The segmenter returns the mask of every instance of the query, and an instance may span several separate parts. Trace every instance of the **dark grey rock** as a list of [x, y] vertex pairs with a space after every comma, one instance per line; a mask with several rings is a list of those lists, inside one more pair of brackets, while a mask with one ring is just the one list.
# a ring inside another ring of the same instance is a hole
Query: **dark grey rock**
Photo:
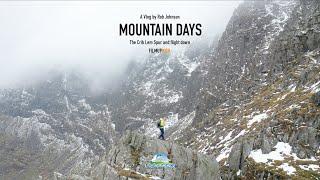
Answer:
[[320, 91], [316, 92], [312, 97], [312, 102], [314, 103], [318, 106], [320, 106]]
[[[150, 138], [138, 133], [132, 132], [128, 132], [109, 152], [105, 161], [100, 164], [99, 167], [107, 166], [106, 172], [102, 175], [101, 170], [97, 170], [101, 173], [94, 176], [103, 176], [105, 180], [110, 178], [121, 179], [131, 178], [135, 175], [141, 173], [147, 175], [159, 177], [165, 179], [180, 179], [195, 180], [220, 179], [219, 166], [216, 160], [210, 156], [204, 155], [190, 149], [185, 148], [169, 141], [164, 141]], [[160, 152], [168, 154], [168, 156], [176, 166], [176, 168], [155, 169], [151, 169], [146, 166], [151, 160], [155, 154]], [[133, 172], [130, 175], [129, 171]]]

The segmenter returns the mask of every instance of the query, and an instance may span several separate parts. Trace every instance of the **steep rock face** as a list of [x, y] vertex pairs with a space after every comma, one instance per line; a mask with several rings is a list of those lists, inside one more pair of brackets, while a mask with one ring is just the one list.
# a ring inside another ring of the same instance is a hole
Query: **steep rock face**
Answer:
[[298, 1], [296, 6], [293, 12], [287, 22], [283, 30], [270, 46], [271, 51], [270, 56], [270, 60], [266, 62], [269, 63], [270, 71], [269, 75], [274, 77], [278, 75], [278, 73], [287, 72], [292, 66], [292, 62], [298, 57], [304, 54], [309, 51], [319, 48], [320, 40], [319, 36], [320, 31], [319, 26], [319, 5], [317, 1], [310, 0], [312, 1]]
[[[200, 153], [214, 154], [220, 164], [221, 178], [226, 179], [244, 178], [251, 179], [286, 179], [290, 178], [305, 179], [315, 179], [320, 177], [319, 150], [319, 79], [320, 65], [319, 38], [319, 2], [315, 1], [270, 1], [244, 2], [235, 12], [227, 28], [214, 51], [170, 56], [152, 56], [142, 65], [132, 65], [128, 79], [118, 93], [112, 93], [106, 96], [90, 97], [86, 83], [75, 77], [59, 75], [54, 79], [28, 89], [0, 90], [0, 112], [13, 117], [0, 117], [0, 153], [9, 155], [0, 157], [1, 178], [14, 178], [28, 177], [32, 179], [41, 178], [71, 179], [90, 178], [107, 179], [111, 177], [115, 179], [138, 178], [163, 178], [167, 179], [185, 177], [189, 179], [218, 178], [218, 167], [213, 159]], [[136, 129], [149, 136], [157, 136], [158, 130], [155, 122], [159, 117], [166, 116], [172, 111], [166, 130], [166, 136], [200, 152], [196, 153], [172, 143], [151, 139], [135, 133], [129, 133], [111, 150], [105, 159], [99, 159], [116, 140], [115, 126], [121, 133], [128, 129]], [[177, 168], [164, 170], [148, 169], [145, 166], [157, 151], [172, 154]]]
[[195, 122], [203, 120], [211, 109], [223, 103], [227, 106], [232, 106], [240, 104], [253, 95], [259, 87], [267, 82], [266, 76], [269, 71], [270, 44], [280, 35], [290, 16], [292, 11], [296, 5], [296, 1], [248, 1], [243, 3], [236, 9], [225, 30], [213, 54], [212, 58], [208, 58], [200, 67], [200, 71], [205, 72], [205, 80], [197, 101], [198, 107]]
[[[226, 82], [220, 87], [227, 88], [224, 93], [230, 93], [225, 103], [214, 103], [213, 96], [223, 97], [217, 87], [206, 89], [211, 96], [204, 96], [202, 107], [195, 119], [194, 126], [179, 139], [182, 142], [187, 142], [188, 146], [198, 148], [200, 152], [212, 153], [216, 155], [221, 166], [222, 176], [225, 179], [241, 177], [261, 179], [268, 178], [280, 179], [285, 178], [318, 178], [320, 173], [319, 160], [319, 107], [315, 100], [319, 91], [319, 5], [317, 1], [285, 2], [270, 1], [268, 2], [246, 2], [236, 10], [234, 16], [230, 22], [215, 52], [215, 57], [219, 57], [210, 69], [214, 72], [221, 67], [227, 76], [216, 75], [221, 81], [213, 80], [210, 84]], [[244, 41], [240, 38], [231, 38], [242, 34], [244, 32], [258, 39]], [[251, 27], [243, 32], [244, 27], [232, 32], [234, 24], [244, 22], [246, 27]], [[247, 49], [241, 50], [240, 42], [247, 42]], [[229, 61], [233, 67], [225, 66]], [[263, 27], [260, 31], [256, 31], [258, 27]], [[260, 22], [261, 26], [254, 26]], [[266, 33], [265, 37], [260, 34]]]
[[[297, 59], [298, 65], [291, 69], [290, 73], [276, 79], [276, 83], [272, 86], [267, 86], [260, 90], [258, 96], [255, 96], [250, 105], [247, 105], [234, 112], [240, 114], [243, 112], [250, 113], [246, 126], [252, 130], [242, 129], [251, 133], [249, 134], [245, 133], [240, 137], [232, 148], [228, 161], [231, 169], [235, 170], [244, 169], [244, 175], [248, 176], [251, 172], [251, 176], [259, 177], [259, 178], [271, 176], [278, 177], [285, 177], [290, 176], [300, 178], [314, 178], [320, 176], [319, 159], [319, 147], [320, 143], [319, 134], [319, 107], [312, 101], [312, 97], [319, 91], [319, 49], [307, 53], [302, 57]], [[245, 148], [248, 153], [239, 155], [232, 154], [232, 152], [242, 151], [240, 147], [249, 142], [254, 142]], [[294, 75], [300, 75], [304, 70], [314, 75], [309, 77], [302, 83], [300, 77]], [[259, 168], [253, 169], [254, 164], [263, 164]], [[284, 172], [280, 172], [281, 168], [276, 168], [278, 164], [279, 166], [287, 166], [282, 168]], [[238, 163], [239, 159], [243, 159], [242, 164]], [[268, 102], [262, 102], [263, 99], [268, 99]], [[268, 156], [268, 161], [263, 159]], [[242, 118], [242, 126], [245, 124]], [[231, 164], [237, 164], [237, 166], [231, 166]], [[279, 159], [278, 154], [282, 154]]]
[[65, 134], [60, 136], [49, 124], [39, 122], [36, 118], [16, 118], [14, 119], [2, 116], [0, 121], [1, 131], [0, 137], [1, 141], [1, 146], [0, 150], [2, 155], [0, 157], [1, 161], [0, 166], [1, 171], [0, 178], [3, 179], [30, 179], [53, 178], [55, 173], [62, 174], [69, 174], [73, 173], [82, 174], [87, 174], [93, 164], [97, 161], [99, 157], [93, 153], [83, 139], [74, 135]]
[[[17, 178], [25, 176], [32, 178], [55, 178], [73, 175], [84, 177], [90, 172], [97, 160], [107, 152], [111, 144], [117, 141], [116, 126], [120, 132], [127, 128], [137, 129], [150, 136], [157, 136], [158, 132], [155, 121], [161, 116], [166, 116], [171, 112], [173, 118], [168, 124], [166, 136], [172, 133], [177, 135], [179, 131], [183, 131], [192, 121], [194, 116], [192, 95], [184, 92], [189, 90], [184, 88], [189, 81], [194, 69], [198, 66], [200, 60], [198, 55], [203, 53], [196, 50], [189, 54], [182, 54], [169, 57], [151, 57], [143, 66], [133, 66], [128, 80], [119, 93], [112, 92], [110, 96], [90, 94], [90, 84], [83, 74], [74, 72], [53, 71], [48, 79], [28, 87], [22, 88], [0, 90], [0, 112], [4, 115], [0, 122], [0, 127], [3, 131], [0, 135], [3, 144], [0, 149], [3, 154], [11, 154], [0, 161], [0, 167], [4, 169], [0, 177], [11, 178]], [[23, 159], [7, 163], [12, 159], [19, 158], [21, 152]], [[178, 112], [186, 117], [178, 118]], [[184, 126], [180, 126], [178, 122], [184, 122]], [[188, 99], [187, 103], [182, 102], [182, 99]], [[208, 50], [204, 46], [201, 50]]]
[[0, 166], [1, 170], [0, 178], [20, 178], [25, 176], [31, 179], [41, 178], [51, 178], [56, 174], [66, 175], [73, 174], [87, 175], [92, 165], [98, 162], [99, 156], [103, 156], [110, 146], [117, 139], [117, 134], [112, 123], [109, 109], [104, 103], [102, 98], [98, 98], [90, 96], [89, 87], [84, 78], [74, 73], [69, 73], [57, 72], [52, 74], [52, 77], [46, 81], [37, 84], [31, 87], [12, 89], [4, 89], [0, 91], [0, 112], [2, 113], [0, 119], [0, 134], [1, 144], [0, 148], [1, 154], [6, 154], [6, 156], [1, 156]]
[[209, 47], [207, 42], [205, 43], [195, 44], [199, 47], [190, 47], [187, 51], [176, 54], [163, 54], [153, 55], [147, 58], [145, 62], [141, 63], [132, 63], [126, 79], [123, 83], [118, 92], [110, 93], [107, 99], [117, 130], [122, 132], [127, 129], [145, 131], [150, 131], [149, 126], [155, 125], [157, 120], [161, 117], [167, 117], [170, 115], [175, 115], [179, 116], [179, 119], [187, 116], [194, 111], [195, 105], [195, 95], [202, 86], [190, 86], [197, 81], [192, 78], [196, 68], [198, 67], [202, 60], [204, 55], [209, 53]]
[[[219, 170], [219, 166], [215, 159], [207, 155], [203, 155], [199, 153], [175, 144], [173, 142], [154, 139], [148, 137], [137, 133], [129, 132], [111, 149], [106, 158], [106, 160], [101, 163], [93, 174], [94, 178], [103, 179], [125, 179], [129, 178], [146, 179], [188, 179], [192, 180], [197, 179], [197, 180], [218, 179], [220, 178]], [[165, 153], [175, 166], [175, 168], [162, 168], [158, 169], [148, 168], [146, 165], [150, 163], [156, 153]], [[105, 171], [101, 171], [101, 167], [105, 167]]]

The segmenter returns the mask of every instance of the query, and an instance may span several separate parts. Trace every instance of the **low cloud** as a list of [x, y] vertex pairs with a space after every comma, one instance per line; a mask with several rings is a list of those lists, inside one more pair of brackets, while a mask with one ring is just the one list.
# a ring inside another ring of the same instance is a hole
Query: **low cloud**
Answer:
[[[147, 51], [146, 47], [132, 46], [128, 42], [131, 37], [119, 37], [119, 23], [130, 23], [141, 22], [139, 18], [141, 14], [163, 14], [180, 15], [182, 23], [196, 22], [201, 24], [205, 27], [203, 37], [211, 38], [216, 34], [222, 32], [231, 16], [234, 9], [239, 3], [230, 1], [224, 2], [215, 1], [211, 2], [170, 2], [166, 1], [160, 2], [83, 2], [79, 1], [63, 2], [46, 1], [42, 2], [18, 1], [12, 2], [0, 2], [0, 22], [1, 26], [0, 31], [0, 88], [10, 88], [45, 79], [45, 74], [54, 68], [69, 69], [74, 69], [76, 68], [94, 78], [94, 83], [110, 84], [120, 76], [126, 68], [129, 61], [133, 59], [142, 60]], [[147, 19], [142, 21], [148, 23]]]

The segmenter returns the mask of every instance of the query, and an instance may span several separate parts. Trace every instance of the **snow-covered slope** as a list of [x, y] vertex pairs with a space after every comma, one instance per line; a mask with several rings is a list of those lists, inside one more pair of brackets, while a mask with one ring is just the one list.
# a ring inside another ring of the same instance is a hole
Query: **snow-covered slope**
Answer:
[[[108, 98], [112, 109], [112, 115], [114, 118], [119, 131], [122, 131], [126, 129], [138, 129], [150, 132], [150, 130], [139, 127], [145, 126], [143, 127], [155, 126], [160, 117], [167, 117], [173, 114], [177, 114], [181, 118], [193, 112], [196, 104], [194, 103], [195, 93], [201, 88], [196, 86], [194, 92], [190, 92], [189, 86], [193, 79], [192, 75], [201, 62], [201, 56], [190, 58], [184, 51], [177, 54], [162, 54], [149, 56], [146, 61], [142, 63], [137, 63], [136, 67], [127, 75], [128, 77], [123, 83], [117, 94], [111, 93]], [[207, 50], [210, 47], [206, 46]]]
[[[202, 153], [215, 154], [223, 169], [224, 178], [240, 177], [253, 178], [315, 178], [320, 176], [319, 165], [319, 105], [318, 100], [320, 75], [319, 66], [319, 47], [320, 43], [319, 34], [319, 6], [316, 1], [304, 2], [293, 2], [272, 1], [268, 2], [246, 2], [236, 10], [215, 52], [218, 64], [214, 61], [210, 71], [214, 72], [220, 67], [227, 67], [223, 76], [216, 75], [215, 80], [210, 81], [214, 86], [208, 86], [206, 90], [209, 95], [204, 97], [202, 108], [195, 120], [196, 121], [180, 139], [182, 143], [188, 142], [186, 146], [196, 148]], [[224, 97], [226, 102], [217, 103], [212, 96]], [[221, 83], [221, 79], [225, 81], [224, 92], [220, 91], [217, 84]], [[249, 38], [237, 38], [250, 33]], [[267, 30], [263, 31], [264, 27], [258, 24], [265, 23]], [[244, 44], [247, 50], [241, 53]], [[266, 31], [265, 37], [260, 35]], [[248, 23], [242, 26], [241, 22]], [[233, 30], [236, 25], [237, 31]], [[246, 13], [250, 11], [250, 16]]]
[[[106, 164], [114, 164], [103, 157], [111, 145], [117, 144], [117, 136], [127, 130], [133, 130], [145, 135], [133, 135], [142, 141], [147, 137], [157, 137], [158, 133], [157, 122], [160, 117], [166, 117], [166, 139], [206, 154], [215, 156], [220, 165], [220, 176], [224, 179], [244, 178], [249, 179], [319, 179], [319, 148], [320, 62], [320, 31], [319, 27], [320, 19], [319, 3], [315, 1], [245, 1], [235, 11], [223, 34], [214, 49], [206, 45], [177, 54], [161, 54], [148, 57], [143, 63], [132, 62], [128, 68], [120, 87], [101, 95], [92, 95], [86, 78], [80, 74], [69, 72], [56, 72], [52, 78], [35, 86], [18, 89], [0, 89], [0, 131], [0, 153], [9, 155], [0, 157], [0, 178], [20, 178], [26, 176], [33, 178], [76, 178], [90, 177], [97, 172], [104, 174], [110, 170], [114, 174], [117, 167], [107, 168]], [[110, 154], [123, 163], [120, 175], [124, 178], [135, 176], [140, 178], [149, 177], [157, 178], [135, 169], [140, 161], [135, 157], [149, 157], [150, 154], [140, 156], [139, 151], [126, 145], [125, 148], [133, 158], [133, 163], [124, 155], [117, 157], [117, 148]], [[156, 149], [158, 140], [151, 141], [150, 149]]]
[[0, 117], [0, 134], [1, 154], [6, 154], [6, 156], [1, 156], [0, 166], [3, 171], [1, 171], [0, 178], [9, 179], [15, 178], [20, 179], [25, 176], [29, 176], [30, 179], [45, 178], [50, 178], [61, 173], [65, 175], [70, 174], [75, 174], [84, 175], [88, 173], [93, 165], [98, 162], [99, 158], [107, 151], [117, 138], [117, 135], [107, 106], [89, 96], [86, 84], [85, 79], [79, 78], [79, 74], [62, 72], [58, 72], [52, 78], [33, 87], [17, 89], [5, 89], [1, 91], [0, 110], [4, 115]]

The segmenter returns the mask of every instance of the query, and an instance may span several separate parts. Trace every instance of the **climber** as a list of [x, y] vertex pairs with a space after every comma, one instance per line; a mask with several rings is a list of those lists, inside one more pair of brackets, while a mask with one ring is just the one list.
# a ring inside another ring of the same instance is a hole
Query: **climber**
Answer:
[[165, 140], [164, 136], [164, 132], [165, 120], [164, 118], [160, 118], [160, 121], [158, 123], [158, 127], [160, 130], [160, 134], [159, 139]]

